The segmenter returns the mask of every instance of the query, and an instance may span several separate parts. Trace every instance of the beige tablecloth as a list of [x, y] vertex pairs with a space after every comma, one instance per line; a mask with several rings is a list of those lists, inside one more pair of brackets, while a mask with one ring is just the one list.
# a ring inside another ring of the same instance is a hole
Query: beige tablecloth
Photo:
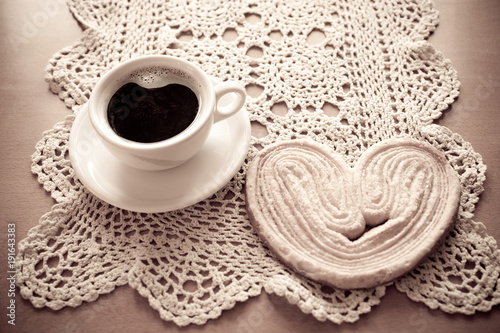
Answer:
[[[15, 224], [15, 238], [17, 242], [26, 237], [29, 229], [37, 225], [39, 218], [52, 208], [53, 200], [40, 186], [30, 171], [31, 155], [42, 133], [71, 113], [58, 98], [49, 91], [44, 79], [44, 69], [49, 59], [54, 53], [75, 42], [81, 35], [81, 29], [62, 1], [3, 1], [1, 5], [0, 48], [3, 83], [0, 91], [2, 104], [1, 113], [2, 158], [0, 162], [1, 178], [0, 222], [2, 226], [0, 240], [6, 254], [8, 225]], [[500, 228], [497, 223], [499, 210], [496, 200], [500, 194], [500, 179], [498, 164], [500, 160], [500, 119], [495, 113], [500, 97], [500, 47], [496, 37], [500, 27], [500, 3], [496, 1], [435, 1], [440, 14], [440, 24], [429, 40], [452, 64], [458, 73], [461, 84], [460, 96], [436, 123], [446, 126], [472, 144], [488, 168], [484, 191], [477, 206], [474, 219], [485, 224], [488, 234], [500, 241]], [[302, 332], [359, 331], [382, 332], [388, 331], [423, 332], [466, 332], [473, 331], [492, 332], [500, 326], [500, 312], [497, 306], [487, 313], [478, 313], [472, 316], [449, 315], [437, 310], [431, 310], [422, 304], [413, 302], [393, 288], [389, 288], [380, 304], [354, 324], [344, 324], [340, 327], [328, 321], [321, 322], [288, 303], [285, 299], [265, 293], [222, 313], [221, 317], [200, 327], [191, 325], [181, 331], [232, 332]], [[6, 315], [0, 323], [4, 332], [135, 332], [180, 331], [174, 323], [162, 321], [146, 300], [128, 286], [122, 286], [110, 294], [100, 296], [98, 301], [56, 311], [45, 308], [37, 309], [29, 302], [16, 295], [15, 327], [8, 324]], [[1, 298], [5, 313], [10, 300], [8, 279], [8, 256], [0, 257]]]

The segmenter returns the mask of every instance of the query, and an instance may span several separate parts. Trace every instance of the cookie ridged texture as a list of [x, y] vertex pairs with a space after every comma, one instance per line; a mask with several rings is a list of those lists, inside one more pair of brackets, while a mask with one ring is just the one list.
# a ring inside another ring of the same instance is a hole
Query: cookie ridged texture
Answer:
[[353, 168], [349, 167], [341, 156], [326, 146], [309, 140], [295, 140], [279, 142], [262, 150], [251, 163], [247, 175], [246, 195], [247, 207], [251, 221], [259, 235], [282, 260], [298, 272], [314, 280], [340, 288], [350, 289], [367, 288], [387, 283], [408, 272], [426, 257], [452, 225], [457, 210], [460, 194], [460, 186], [458, 176], [441, 153], [428, 143], [412, 139], [389, 139], [370, 147], [361, 157]]

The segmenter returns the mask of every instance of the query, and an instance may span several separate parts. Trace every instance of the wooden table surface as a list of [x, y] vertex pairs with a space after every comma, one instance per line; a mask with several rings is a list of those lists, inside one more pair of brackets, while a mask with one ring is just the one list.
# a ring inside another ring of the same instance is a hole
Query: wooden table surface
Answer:
[[[17, 242], [26, 237], [29, 229], [37, 225], [40, 217], [50, 209], [54, 202], [38, 183], [30, 171], [31, 155], [43, 132], [50, 129], [71, 112], [52, 92], [44, 81], [44, 68], [54, 53], [78, 40], [82, 31], [62, 0], [0, 0], [0, 57], [1, 61], [0, 108], [0, 254], [0, 321], [0, 332], [135, 332], [406, 332], [500, 332], [500, 305], [487, 312], [471, 316], [446, 314], [438, 310], [430, 310], [425, 305], [413, 302], [391, 286], [380, 304], [354, 324], [337, 325], [330, 322], [320, 322], [279, 297], [263, 294], [222, 313], [219, 319], [210, 321], [205, 325], [179, 328], [172, 323], [161, 320], [158, 313], [150, 307], [146, 299], [128, 286], [120, 287], [110, 294], [101, 296], [97, 301], [74, 308], [65, 308], [56, 312], [47, 308], [37, 309], [17, 294], [16, 301], [16, 326], [7, 325], [8, 287], [5, 275], [7, 271], [6, 236], [8, 223], [15, 223]], [[481, 154], [487, 167], [487, 177], [474, 219], [485, 224], [489, 234], [499, 241], [500, 155], [500, 46], [500, 0], [435, 0], [436, 6], [440, 13], [440, 24], [429, 41], [450, 60], [457, 71], [462, 84], [459, 98], [437, 123], [446, 126], [472, 144], [475, 151]], [[26, 26], [44, 11], [43, 4], [52, 3], [51, 11], [30, 30]]]

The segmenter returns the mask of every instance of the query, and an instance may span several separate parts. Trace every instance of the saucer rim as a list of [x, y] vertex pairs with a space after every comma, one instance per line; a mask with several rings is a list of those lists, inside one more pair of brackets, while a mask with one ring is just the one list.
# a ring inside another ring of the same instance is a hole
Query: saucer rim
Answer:
[[[184, 196], [174, 200], [156, 201], [148, 203], [132, 196], [125, 196], [118, 198], [111, 197], [102, 191], [103, 185], [97, 185], [95, 179], [89, 179], [86, 172], [82, 170], [89, 160], [82, 157], [75, 157], [71, 152], [77, 143], [76, 142], [79, 138], [77, 130], [83, 127], [86, 117], [89, 128], [93, 135], [98, 135], [90, 123], [90, 121], [86, 103], [75, 117], [74, 122], [71, 128], [69, 140], [69, 158], [76, 177], [83, 185], [88, 190], [97, 197], [106, 202], [118, 208], [141, 213], [161, 213], [173, 211], [185, 208], [204, 200], [208, 198], [224, 187], [234, 176], [240, 170], [249, 150], [251, 138], [251, 124], [247, 113], [244, 106], [232, 116], [226, 119], [220, 121], [220, 123], [227, 123], [233, 121], [238, 121], [244, 129], [238, 132], [238, 144], [241, 148], [241, 154], [239, 158], [235, 158], [229, 166], [220, 166], [217, 173], [221, 174], [218, 182], [205, 182], [206, 186], [197, 185], [203, 188], [199, 195]], [[161, 171], [134, 170], [137, 172], [152, 175], [156, 173], [171, 173], [173, 170], [184, 167], [181, 165], [175, 168]], [[108, 150], [103, 144], [96, 145], [92, 140], [86, 140], [90, 142], [93, 148]], [[236, 144], [231, 138], [235, 135], [230, 133], [223, 133], [228, 136], [231, 140], [224, 140], [232, 146]], [[109, 152], [109, 157], [114, 159], [116, 163], [124, 166], [130, 168], [119, 161]], [[203, 146], [198, 153], [193, 158], [205, 151]], [[213, 130], [208, 136], [216, 134]], [[89, 156], [95, 156], [94, 153]], [[237, 120], [233, 119], [237, 116]]]

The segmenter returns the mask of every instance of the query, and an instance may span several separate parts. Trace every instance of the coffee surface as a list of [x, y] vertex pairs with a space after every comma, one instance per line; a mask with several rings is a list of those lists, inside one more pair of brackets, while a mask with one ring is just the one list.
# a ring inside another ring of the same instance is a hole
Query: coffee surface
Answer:
[[195, 120], [199, 106], [198, 96], [188, 87], [180, 84], [170, 84], [157, 88], [145, 88], [135, 83], [127, 83], [117, 90], [112, 96], [108, 105], [107, 114], [109, 124], [118, 135], [128, 140], [145, 143], [156, 142], [170, 138], [184, 131]]

